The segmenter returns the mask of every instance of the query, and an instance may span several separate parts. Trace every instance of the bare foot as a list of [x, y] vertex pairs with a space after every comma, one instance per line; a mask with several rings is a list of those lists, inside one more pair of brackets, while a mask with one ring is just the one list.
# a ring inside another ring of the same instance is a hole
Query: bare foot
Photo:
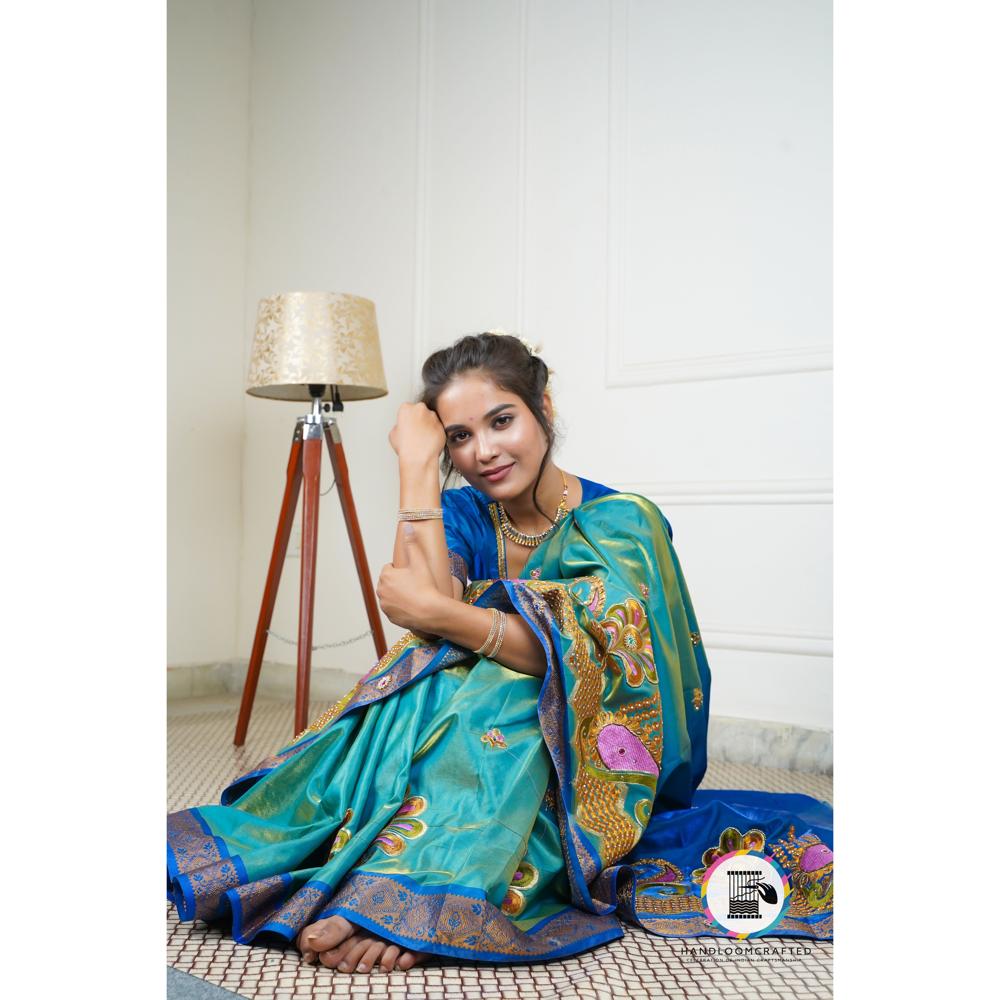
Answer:
[[320, 954], [319, 959], [322, 964], [330, 968], [334, 968], [343, 973], [368, 972], [379, 966], [383, 971], [388, 972], [398, 969], [405, 971], [426, 958], [425, 953], [408, 951], [395, 944], [386, 941], [366, 930], [358, 928], [354, 934], [338, 946]]
[[313, 962], [321, 952], [337, 947], [354, 933], [354, 925], [339, 915], [322, 919], [306, 926], [301, 930], [296, 940], [296, 944], [306, 962]]
[[378, 964], [386, 973], [398, 968], [404, 972], [427, 958], [425, 953], [407, 950], [384, 940], [361, 928], [357, 928], [344, 918], [338, 915], [317, 922], [304, 928], [299, 936], [298, 945], [305, 961], [311, 963], [318, 959], [326, 967], [347, 973], [372, 971]]

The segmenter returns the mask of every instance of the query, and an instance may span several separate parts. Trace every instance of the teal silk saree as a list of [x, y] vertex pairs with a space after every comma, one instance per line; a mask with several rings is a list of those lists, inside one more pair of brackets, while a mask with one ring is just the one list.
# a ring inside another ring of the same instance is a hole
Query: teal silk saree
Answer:
[[573, 954], [621, 936], [623, 918], [661, 936], [723, 935], [702, 910], [700, 879], [716, 858], [738, 849], [765, 850], [785, 867], [791, 888], [790, 906], [769, 933], [821, 939], [832, 937], [832, 809], [809, 796], [746, 791], [696, 791], [705, 771], [710, 671], [668, 522], [652, 501], [585, 481], [584, 500], [532, 554], [519, 577], [508, 579], [484, 495], [469, 487], [442, 494], [452, 566], [485, 574], [468, 582], [463, 601], [522, 615], [542, 644], [548, 664], [544, 679], [523, 675], [451, 643], [404, 634], [356, 686], [293, 741], [224, 788], [220, 801], [168, 815], [167, 890], [181, 920], [224, 921], [241, 944], [272, 935], [292, 942], [304, 926], [335, 913], [406, 948], [457, 958], [503, 962], [542, 960]]

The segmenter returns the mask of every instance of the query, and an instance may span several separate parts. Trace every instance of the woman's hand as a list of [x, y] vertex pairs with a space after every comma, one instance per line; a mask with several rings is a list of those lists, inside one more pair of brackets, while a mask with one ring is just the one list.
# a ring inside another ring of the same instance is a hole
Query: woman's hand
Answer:
[[423, 402], [413, 403], [403, 402], [399, 408], [396, 423], [389, 435], [389, 442], [395, 452], [400, 458], [420, 462], [435, 462], [446, 445], [446, 436], [443, 426], [436, 413], [428, 408]]
[[391, 563], [383, 566], [376, 589], [377, 596], [382, 610], [393, 623], [410, 631], [421, 632], [429, 620], [435, 617], [442, 599], [447, 599], [437, 588], [432, 574], [411, 525], [404, 523], [403, 528], [405, 565], [396, 566]]

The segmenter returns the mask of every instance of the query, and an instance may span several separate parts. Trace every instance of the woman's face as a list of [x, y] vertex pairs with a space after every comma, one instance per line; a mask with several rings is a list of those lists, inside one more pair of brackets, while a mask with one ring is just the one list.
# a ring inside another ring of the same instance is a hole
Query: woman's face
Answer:
[[[498, 498], [513, 498], [532, 488], [548, 444], [541, 426], [519, 396], [496, 387], [492, 381], [471, 372], [453, 378], [438, 397], [436, 411], [446, 433], [446, 444], [453, 464], [468, 482], [483, 492]], [[488, 471], [500, 469], [506, 466], [511, 468], [499, 479], [491, 479], [483, 474]], [[547, 394], [542, 401], [544, 410], [551, 423], [551, 402]]]

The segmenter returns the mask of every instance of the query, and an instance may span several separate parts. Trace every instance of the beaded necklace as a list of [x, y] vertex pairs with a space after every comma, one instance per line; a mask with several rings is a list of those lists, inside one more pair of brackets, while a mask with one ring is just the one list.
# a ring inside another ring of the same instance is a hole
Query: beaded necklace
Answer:
[[499, 514], [499, 527], [504, 536], [512, 541], [523, 546], [532, 548], [536, 547], [543, 541], [557, 528], [561, 521], [568, 513], [568, 484], [564, 470], [560, 470], [563, 482], [563, 492], [553, 524], [542, 532], [535, 534], [529, 534], [521, 531], [512, 524], [502, 503], [498, 502]]

